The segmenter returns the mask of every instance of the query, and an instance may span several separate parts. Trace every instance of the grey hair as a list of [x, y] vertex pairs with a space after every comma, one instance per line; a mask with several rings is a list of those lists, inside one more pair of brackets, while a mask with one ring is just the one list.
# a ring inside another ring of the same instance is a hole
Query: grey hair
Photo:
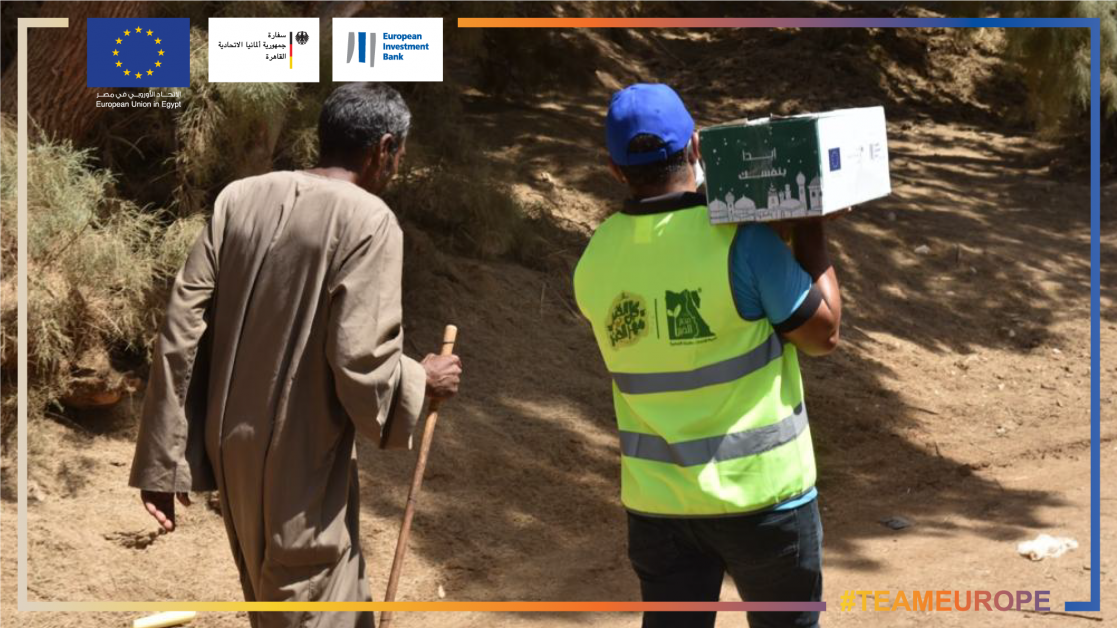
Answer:
[[319, 153], [324, 158], [350, 160], [380, 142], [385, 135], [390, 134], [393, 139], [389, 151], [394, 155], [403, 144], [410, 127], [411, 114], [404, 100], [397, 90], [383, 83], [349, 83], [336, 88], [323, 104], [318, 123]]

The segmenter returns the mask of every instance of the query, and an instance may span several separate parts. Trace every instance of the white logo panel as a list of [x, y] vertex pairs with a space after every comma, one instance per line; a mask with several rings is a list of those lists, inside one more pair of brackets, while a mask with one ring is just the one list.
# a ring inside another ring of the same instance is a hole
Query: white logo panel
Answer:
[[443, 58], [443, 18], [334, 18], [332, 42], [332, 80], [342, 82], [365, 81], [400, 82], [442, 82]]
[[315, 18], [209, 18], [208, 63], [208, 82], [319, 82], [320, 48], [319, 20]]

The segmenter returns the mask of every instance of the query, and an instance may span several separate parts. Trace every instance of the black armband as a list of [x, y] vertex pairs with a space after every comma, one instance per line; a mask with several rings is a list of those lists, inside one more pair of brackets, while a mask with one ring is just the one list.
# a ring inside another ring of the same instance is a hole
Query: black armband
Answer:
[[823, 300], [822, 294], [817, 285], [812, 284], [806, 296], [803, 301], [795, 311], [785, 320], [778, 324], [774, 325], [775, 331], [779, 333], [784, 334], [791, 332], [803, 325], [813, 316], [820, 306]]

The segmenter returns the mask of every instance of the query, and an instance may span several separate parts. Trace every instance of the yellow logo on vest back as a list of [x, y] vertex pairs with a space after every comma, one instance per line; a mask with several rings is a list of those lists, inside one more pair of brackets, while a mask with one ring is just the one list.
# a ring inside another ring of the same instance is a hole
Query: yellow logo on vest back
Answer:
[[631, 293], [621, 292], [614, 300], [610, 307], [605, 326], [612, 349], [619, 349], [636, 343], [648, 333], [648, 324], [646, 308], [646, 303], [642, 297]]

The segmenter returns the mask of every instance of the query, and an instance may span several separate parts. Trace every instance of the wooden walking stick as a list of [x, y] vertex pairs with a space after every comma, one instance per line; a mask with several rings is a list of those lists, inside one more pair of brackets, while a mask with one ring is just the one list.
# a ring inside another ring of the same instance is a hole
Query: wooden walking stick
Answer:
[[[407, 501], [384, 599], [385, 603], [394, 601], [403, 562], [407, 549], [410, 527], [421, 486], [437, 420], [440, 400], [435, 398], [430, 404], [428, 415]], [[446, 325], [440, 355], [447, 356], [452, 354], [458, 330], [455, 325]], [[390, 610], [381, 611], [380, 628], [388, 628], [391, 622], [392, 614]]]

